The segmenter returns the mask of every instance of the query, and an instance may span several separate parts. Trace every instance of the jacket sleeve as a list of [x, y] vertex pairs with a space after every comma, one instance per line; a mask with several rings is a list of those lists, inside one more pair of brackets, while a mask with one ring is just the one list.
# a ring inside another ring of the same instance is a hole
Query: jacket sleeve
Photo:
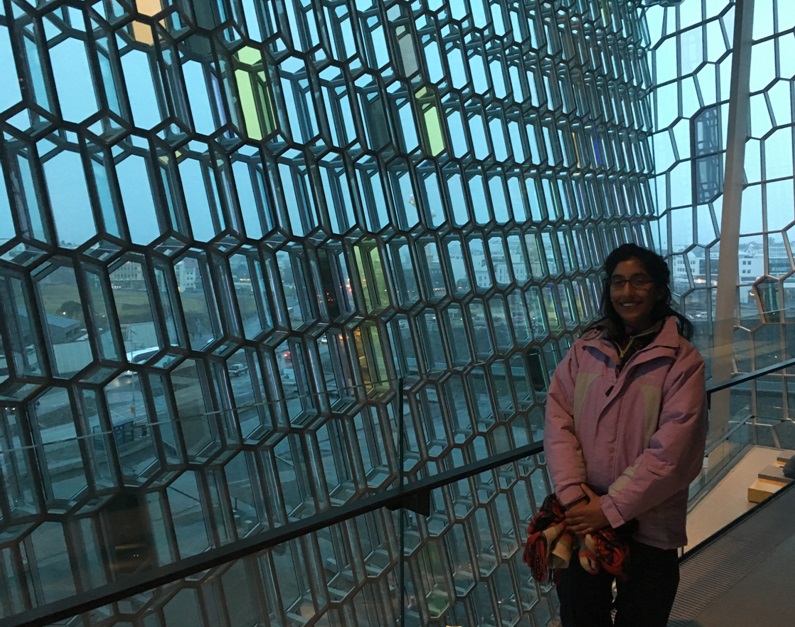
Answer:
[[607, 494], [601, 497], [601, 506], [612, 527], [617, 527], [653, 508], [680, 491], [687, 489], [702, 467], [707, 431], [707, 413], [704, 366], [703, 358], [691, 346], [689, 354], [681, 355], [667, 377], [657, 431], [653, 435], [649, 445], [632, 466], [626, 469], [610, 486]]
[[546, 409], [544, 429], [544, 447], [547, 464], [554, 490], [561, 503], [566, 507], [585, 496], [580, 484], [586, 481], [586, 469], [580, 445], [575, 433], [572, 404], [577, 370], [577, 346], [571, 348], [555, 370], [550, 384], [546, 402]]

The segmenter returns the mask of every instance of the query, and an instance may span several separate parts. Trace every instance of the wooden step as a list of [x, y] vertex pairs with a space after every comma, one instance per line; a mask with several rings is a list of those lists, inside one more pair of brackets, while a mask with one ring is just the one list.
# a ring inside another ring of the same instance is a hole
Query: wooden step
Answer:
[[747, 491], [747, 498], [749, 502], [756, 503], [760, 503], [781, 489], [785, 484], [779, 481], [771, 481], [767, 479], [757, 478]]
[[770, 465], [758, 474], [758, 478], [781, 483], [783, 485], [790, 484], [793, 480], [783, 475], [783, 466], [774, 465]]

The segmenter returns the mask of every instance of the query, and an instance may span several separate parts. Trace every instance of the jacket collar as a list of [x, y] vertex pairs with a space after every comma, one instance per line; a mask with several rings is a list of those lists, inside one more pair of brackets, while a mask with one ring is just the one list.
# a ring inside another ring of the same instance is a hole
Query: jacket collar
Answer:
[[[680, 336], [675, 316], [669, 316], [662, 322], [662, 327], [653, 341], [646, 347], [640, 350], [641, 353], [653, 348], [664, 348], [675, 350], [680, 346]], [[584, 342], [586, 346], [592, 347], [604, 353], [611, 355], [616, 354], [616, 349], [611, 340], [606, 335], [604, 326], [597, 325], [585, 332], [581, 338]]]

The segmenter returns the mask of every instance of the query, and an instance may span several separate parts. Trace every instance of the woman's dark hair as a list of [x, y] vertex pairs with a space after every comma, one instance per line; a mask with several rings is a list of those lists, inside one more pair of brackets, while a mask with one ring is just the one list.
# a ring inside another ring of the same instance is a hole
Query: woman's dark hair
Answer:
[[673, 309], [670, 287], [670, 270], [664, 258], [653, 251], [628, 242], [611, 251], [605, 262], [605, 275], [601, 300], [601, 312], [604, 318], [608, 319], [616, 329], [623, 329], [623, 323], [618, 313], [613, 306], [610, 296], [610, 280], [618, 264], [631, 259], [636, 259], [641, 263], [659, 291], [661, 296], [651, 312], [651, 319], [654, 324], [664, 318], [672, 315], [676, 317], [680, 335], [689, 340], [693, 334], [693, 324], [681, 314]]

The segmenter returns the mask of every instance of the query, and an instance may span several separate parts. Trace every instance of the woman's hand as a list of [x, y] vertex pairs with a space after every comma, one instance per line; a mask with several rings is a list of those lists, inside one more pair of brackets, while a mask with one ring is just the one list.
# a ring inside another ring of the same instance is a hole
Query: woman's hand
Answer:
[[567, 529], [579, 536], [594, 532], [598, 530], [609, 526], [609, 522], [601, 508], [600, 499], [584, 482], [581, 486], [587, 498], [576, 503], [566, 510], [566, 521]]

